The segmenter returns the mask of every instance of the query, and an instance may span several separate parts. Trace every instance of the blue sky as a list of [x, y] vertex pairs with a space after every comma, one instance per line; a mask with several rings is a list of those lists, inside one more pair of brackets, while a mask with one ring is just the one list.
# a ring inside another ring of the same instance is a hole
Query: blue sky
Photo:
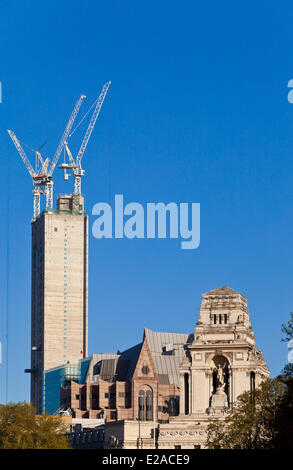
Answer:
[[[88, 214], [96, 202], [113, 200], [115, 194], [123, 194], [126, 202], [199, 202], [201, 206], [201, 244], [197, 250], [181, 250], [179, 240], [97, 240], [90, 236], [89, 283], [89, 353], [122, 350], [141, 341], [144, 326], [157, 331], [193, 332], [198, 315], [202, 293], [225, 284], [247, 296], [258, 347], [262, 349], [273, 376], [277, 374], [286, 362], [288, 346], [280, 342], [282, 322], [286, 322], [293, 307], [292, 293], [293, 177], [293, 105], [287, 102], [288, 82], [293, 76], [292, 44], [293, 36], [293, 12], [291, 2], [237, 2], [115, 1], [107, 2], [63, 0], [21, 1], [0, 1], [1, 47], [0, 79], [4, 91], [0, 108], [1, 205], [0, 256], [0, 337], [3, 347], [3, 360], [0, 366], [0, 402], [5, 402], [6, 322], [7, 260], [9, 276], [9, 369], [8, 400], [29, 400], [29, 377], [22, 372], [30, 363], [30, 246], [32, 206], [32, 183], [5, 130], [12, 128], [22, 141], [36, 149], [48, 138], [44, 153], [50, 155], [54, 152], [74, 103], [81, 92], [87, 94], [87, 106], [94, 100], [105, 82], [111, 80], [112, 84], [85, 155], [83, 165], [86, 171], [83, 186]], [[59, 169], [55, 173], [55, 194], [69, 191], [72, 183], [64, 183]]]

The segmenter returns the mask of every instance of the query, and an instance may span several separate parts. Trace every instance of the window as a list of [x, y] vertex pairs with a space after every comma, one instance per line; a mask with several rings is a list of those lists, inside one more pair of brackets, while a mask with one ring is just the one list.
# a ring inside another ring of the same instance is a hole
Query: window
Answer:
[[181, 449], [181, 445], [175, 445], [174, 448], [177, 449]]
[[105, 393], [105, 398], [109, 398], [109, 393]]
[[226, 313], [224, 316], [224, 323], [227, 324], [228, 322], [228, 316]]
[[201, 446], [199, 445], [194, 445], [194, 449], [201, 449]]
[[255, 372], [251, 371], [253, 372], [250, 372], [250, 395], [251, 403], [254, 404], [255, 404]]
[[217, 322], [217, 317], [214, 313], [213, 317], [213, 321], [215, 325]]
[[219, 314], [219, 324], [222, 324], [222, 316], [223, 315]]
[[147, 421], [151, 421], [152, 420], [153, 410], [152, 395], [152, 391], [148, 390], [146, 393], [146, 419]]
[[139, 420], [144, 420], [144, 419], [145, 413], [144, 415], [145, 407], [145, 392], [142, 390], [140, 390], [138, 396], [138, 406], [139, 416]]
[[148, 391], [140, 390], [138, 394], [138, 410], [139, 414], [138, 419], [142, 421], [151, 421], [153, 418], [153, 395], [152, 390], [146, 390]]

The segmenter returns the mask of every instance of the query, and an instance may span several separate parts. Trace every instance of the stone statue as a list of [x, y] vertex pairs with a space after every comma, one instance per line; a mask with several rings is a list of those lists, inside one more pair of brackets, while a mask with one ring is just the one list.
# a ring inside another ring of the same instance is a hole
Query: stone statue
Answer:
[[219, 364], [217, 367], [216, 371], [217, 373], [217, 391], [219, 390], [223, 390], [225, 386], [225, 381], [223, 367]]
[[224, 410], [228, 407], [228, 402], [227, 395], [225, 391], [226, 382], [225, 381], [225, 371], [224, 367], [220, 364], [219, 363], [215, 369], [214, 368], [216, 383], [216, 389], [211, 398], [211, 404], [210, 408], [214, 414], [216, 412], [221, 412]]

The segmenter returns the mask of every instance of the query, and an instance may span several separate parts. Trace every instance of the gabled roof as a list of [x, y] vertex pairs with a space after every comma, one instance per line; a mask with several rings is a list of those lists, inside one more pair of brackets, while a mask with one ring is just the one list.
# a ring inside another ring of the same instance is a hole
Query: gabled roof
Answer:
[[185, 355], [186, 343], [191, 343], [193, 340], [193, 335], [187, 334], [170, 333], [162, 332], [156, 332], [146, 328], [144, 330], [144, 338], [147, 340], [160, 382], [162, 383], [179, 385], [179, 367]]

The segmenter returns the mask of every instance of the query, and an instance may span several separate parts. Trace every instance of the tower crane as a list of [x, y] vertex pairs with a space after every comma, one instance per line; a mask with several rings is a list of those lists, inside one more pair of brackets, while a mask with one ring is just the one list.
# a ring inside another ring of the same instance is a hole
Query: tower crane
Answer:
[[45, 195], [46, 201], [46, 209], [49, 210], [53, 208], [53, 181], [52, 176], [62, 150], [71, 130], [85, 95], [81, 95], [77, 101], [71, 114], [67, 125], [62, 136], [54, 156], [51, 163], [48, 158], [44, 160], [41, 155], [40, 151], [36, 151], [36, 167], [34, 169], [15, 134], [12, 130], [7, 130], [33, 181], [33, 208], [34, 206], [33, 221], [37, 218], [40, 213], [40, 200], [41, 194]]
[[89, 140], [105, 98], [111, 83], [109, 80], [103, 87], [101, 92], [99, 96], [95, 107], [88, 127], [85, 134], [79, 150], [75, 160], [74, 159], [68, 145], [68, 143], [65, 139], [64, 143], [64, 147], [68, 156], [69, 163], [64, 163], [58, 166], [64, 170], [64, 179], [67, 180], [69, 175], [66, 173], [66, 169], [71, 169], [73, 173], [74, 177], [74, 195], [81, 195], [81, 176], [84, 176], [85, 172], [82, 168], [81, 161], [87, 146]]

